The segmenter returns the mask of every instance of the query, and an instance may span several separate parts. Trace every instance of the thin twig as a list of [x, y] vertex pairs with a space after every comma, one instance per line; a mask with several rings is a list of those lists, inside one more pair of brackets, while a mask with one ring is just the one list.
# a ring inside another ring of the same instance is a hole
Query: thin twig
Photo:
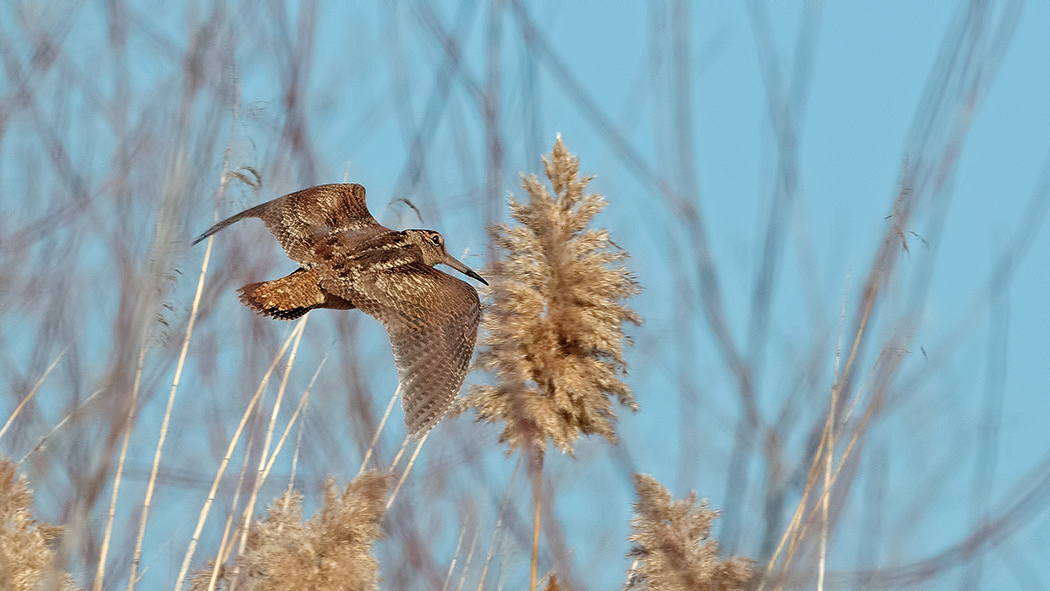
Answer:
[[[199, 305], [209, 265], [213, 242], [213, 236], [209, 236], [181, 350], [162, 423], [143, 506], [138, 535], [136, 542], [129, 578], [128, 591], [133, 591], [136, 578], [136, 573], [140, 560], [143, 541], [157, 475], [175, 398], [199, 309]], [[223, 164], [213, 219], [218, 222], [218, 204], [223, 198], [227, 186], [226, 177], [229, 167], [229, 159], [237, 123], [240, 91], [238, 84], [237, 94], [238, 100], [234, 101], [232, 112], [230, 133], [223, 159]]]
[[300, 322], [287, 338], [262, 379], [259, 386], [244, 412], [240, 422], [231, 439], [226, 452], [214, 479], [207, 499], [200, 512], [194, 532], [188, 547], [174, 587], [175, 591], [180, 591], [187, 575], [197, 545], [220, 482], [234, 450], [246, 425], [251, 412], [259, 400], [270, 379], [272, 372], [291, 344], [293, 339], [304, 325]]
[[187, 355], [190, 342], [198, 313], [200, 301], [209, 265], [214, 236], [209, 236], [206, 247], [196, 290], [170, 391], [155, 451], [155, 455], [143, 503], [138, 533], [133, 554], [127, 589], [133, 591], [136, 582], [145, 532], [160, 463], [176, 395]]
[[217, 584], [219, 572], [227, 560], [227, 555], [232, 548], [230, 542], [230, 532], [234, 518], [237, 513], [240, 496], [251, 455], [255, 433], [253, 429], [249, 434], [249, 438], [246, 447], [246, 451], [238, 477], [238, 482], [230, 510], [228, 514], [219, 548], [213, 566], [212, 572], [207, 591], [214, 591]]
[[463, 539], [465, 532], [465, 525], [462, 529], [458, 537], [457, 544], [454, 551], [453, 556], [442, 587], [442, 591], [447, 591], [448, 585], [454, 570], [462, 544]]
[[839, 374], [842, 346], [844, 321], [845, 321], [849, 277], [847, 273], [847, 286], [843, 292], [839, 334], [835, 360], [835, 382], [831, 390], [831, 398], [828, 415], [825, 426], [825, 436], [828, 442], [825, 452], [824, 492], [822, 504], [822, 522], [818, 566], [817, 591], [823, 591], [826, 569], [827, 544], [829, 525], [829, 508], [832, 467], [835, 445], [835, 417], [840, 389]]
[[530, 566], [530, 591], [535, 591], [537, 582], [537, 575], [540, 533], [541, 502], [542, 494], [543, 451], [538, 449], [529, 450], [535, 456], [531, 460], [532, 468], [531, 475], [534, 511], [533, 528], [532, 551]]
[[59, 430], [79, 411], [86, 407], [94, 398], [107, 390], [103, 387], [96, 390], [82, 403], [64, 416], [62, 420], [58, 423], [45, 435], [39, 438], [37, 444], [24, 455], [18, 462], [19, 467], [29, 456], [44, 447], [45, 442]]
[[375, 433], [368, 449], [363, 459], [360, 467], [357, 476], [361, 475], [365, 469], [367, 463], [371, 457], [397, 398], [401, 389], [400, 383], [390, 400], [388, 405]]
[[[402, 486], [406, 480], [422, 447], [429, 435], [430, 431], [428, 431], [420, 440], [408, 463], [404, 472], [401, 476], [394, 490], [386, 504], [385, 509], [389, 510], [397, 496]], [[396, 463], [390, 468], [393, 470]]]
[[389, 471], [393, 472], [396, 468], [400, 461], [405, 451], [410, 440], [410, 436], [406, 435], [400, 448], [390, 466]]
[[69, 348], [69, 344], [67, 346], [46, 369], [27, 395], [17, 406], [2, 428], [0, 428], [0, 439], [4, 434], [21, 411], [25, 404], [33, 398], [48, 376]]
[[472, 560], [480, 534], [480, 525], [475, 526], [475, 532], [464, 568], [461, 574], [461, 579], [456, 591], [462, 591]]
[[300, 399], [298, 404], [287, 424], [273, 451], [270, 455], [261, 477], [264, 482], [266, 480], [289, 434], [291, 429], [296, 422], [301, 412], [305, 411], [308, 404], [310, 392], [316, 379], [327, 360], [328, 355], [326, 354]]
[[[269, 450], [278, 415], [291, 370], [293, 366], [309, 314], [308, 311], [298, 323], [296, 327], [297, 333], [288, 358], [274, 405], [262, 448], [257, 474], [250, 498], [244, 510], [243, 520], [237, 554], [238, 558], [242, 555], [245, 549], [252, 516], [259, 492], [264, 482]], [[234, 571], [231, 584], [231, 590], [237, 587], [240, 564], [236, 563], [234, 567]]]
[[501, 504], [494, 530], [490, 540], [490, 545], [477, 590], [482, 591], [489, 566], [493, 557], [496, 545], [497, 535], [500, 531], [504, 515], [509, 502], [515, 478], [521, 463], [521, 456], [520, 453], [509, 481], [508, 486]]
[[136, 407], [146, 351], [146, 346], [141, 346], [131, 397], [129, 402], [121, 449], [111, 494], [111, 498], [103, 540], [99, 553], [99, 560], [93, 587], [93, 591], [101, 591], [104, 580], [105, 569], [115, 516], [116, 508], [131, 431], [133, 427]]

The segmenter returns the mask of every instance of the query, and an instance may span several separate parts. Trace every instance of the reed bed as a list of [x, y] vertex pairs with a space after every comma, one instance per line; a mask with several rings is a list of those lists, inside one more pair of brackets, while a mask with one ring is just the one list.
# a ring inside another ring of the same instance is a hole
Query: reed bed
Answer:
[[[570, 64], [537, 7], [524, 1], [386, 3], [375, 9], [316, 3], [200, 3], [173, 10], [117, 0], [72, 6], [14, 2], [0, 10], [0, 376], [0, 590], [67, 589], [478, 589], [862, 589], [972, 587], [1005, 570], [1021, 582], [1046, 581], [1028, 537], [1050, 506], [1050, 462], [1036, 450], [1008, 486], [995, 480], [1003, 424], [1011, 286], [1030, 257], [1050, 202], [1050, 164], [1031, 175], [1031, 198], [973, 292], [959, 291], [958, 316], [931, 320], [928, 300], [963, 149], [1022, 19], [1019, 3], [962, 5], [951, 20], [917, 103], [893, 189], [882, 194], [867, 261], [824, 288], [801, 187], [800, 136], [822, 8], [810, 2], [801, 10], [792, 79], [786, 81], [766, 6], [748, 2], [775, 161], [751, 249], [730, 257], [700, 191], [705, 162], [696, 152], [692, 94], [698, 69], [688, 1], [653, 2], [648, 32], [652, 77], [631, 91], [654, 122], [655, 152], [642, 148], [631, 117], [617, 119]], [[401, 425], [396, 374], [383, 328], [359, 311], [314, 311], [293, 323], [256, 316], [236, 302], [236, 288], [290, 266], [261, 225], [244, 225], [191, 249], [191, 238], [223, 216], [306, 186], [343, 180], [367, 185], [371, 210], [388, 226], [442, 229], [450, 250], [489, 279], [473, 370], [452, 414], [418, 442]], [[986, 363], [970, 442], [941, 459], [931, 430], [969, 415], [945, 401], [943, 377]], [[966, 505], [955, 529], [933, 526], [947, 498]], [[574, 110], [550, 109], [549, 84]], [[397, 138], [398, 165], [388, 160], [390, 137]]]

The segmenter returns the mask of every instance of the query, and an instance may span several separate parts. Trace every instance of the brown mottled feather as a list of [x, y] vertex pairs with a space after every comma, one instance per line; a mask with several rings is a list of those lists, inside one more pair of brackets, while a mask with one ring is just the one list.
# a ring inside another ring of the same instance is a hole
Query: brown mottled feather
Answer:
[[354, 308], [353, 304], [333, 294], [326, 292], [319, 285], [320, 273], [317, 267], [308, 270], [300, 268], [286, 277], [266, 282], [248, 284], [238, 290], [240, 302], [259, 313], [283, 320], [297, 319], [310, 310], [315, 308], [348, 309]]
[[261, 219], [292, 260], [305, 267], [310, 267], [330, 257], [332, 246], [337, 243], [349, 248], [391, 230], [379, 224], [368, 211], [365, 198], [365, 188], [358, 184], [331, 184], [318, 186], [292, 193], [254, 207], [217, 223], [195, 240], [195, 244], [231, 224], [242, 219], [253, 217]]
[[469, 367], [480, 319], [480, 305], [477, 293], [469, 284], [425, 264], [420, 249], [408, 243], [399, 231], [361, 245], [359, 250], [342, 257], [335, 273], [322, 278], [321, 287], [339, 295], [381, 322], [388, 331], [398, 370], [409, 433], [418, 438], [434, 426], [445, 414], [458, 393]]
[[[405, 232], [396, 232], [380, 225], [367, 210], [364, 187], [354, 184], [316, 186], [264, 203], [219, 222], [195, 240], [194, 244], [235, 222], [252, 216], [262, 220], [292, 260], [302, 267], [284, 278], [246, 285], [239, 290], [242, 303], [256, 311], [279, 319], [294, 319], [315, 308], [349, 309], [357, 307], [381, 322], [388, 331], [399, 375], [406, 424], [413, 437], [420, 438], [446, 414], [466, 375], [472, 355], [480, 319], [480, 306], [477, 292], [469, 284], [431, 267], [418, 243], [413, 243]], [[439, 247], [441, 256], [448, 256], [438, 234], [436, 244], [428, 252]]]

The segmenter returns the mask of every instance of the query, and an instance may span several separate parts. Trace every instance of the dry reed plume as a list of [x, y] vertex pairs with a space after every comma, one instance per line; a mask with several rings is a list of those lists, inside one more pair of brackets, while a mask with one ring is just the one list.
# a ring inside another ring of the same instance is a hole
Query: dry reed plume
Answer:
[[[340, 493], [331, 479], [326, 483], [323, 507], [312, 519], [304, 522], [302, 514], [302, 497], [299, 493], [283, 494], [273, 502], [266, 517], [253, 523], [245, 552], [238, 561], [240, 575], [236, 585], [231, 585], [233, 575], [220, 574], [220, 589], [235, 587], [247, 591], [290, 591], [300, 589], [323, 591], [361, 591], [377, 589], [379, 581], [378, 564], [372, 552], [374, 542], [383, 535], [380, 522], [385, 514], [384, 508], [390, 475], [371, 470], [356, 478]], [[212, 567], [198, 571], [194, 576], [192, 590], [197, 591], [208, 589]]]
[[33, 495], [27, 484], [26, 476], [16, 476], [16, 465], [5, 458], [0, 458], [0, 591], [29, 591], [43, 588], [59, 590], [76, 589], [69, 574], [58, 570], [54, 564], [55, 554], [52, 547], [63, 528], [42, 524], [33, 518], [32, 511]]
[[477, 385], [456, 404], [459, 412], [473, 407], [479, 421], [503, 422], [502, 440], [512, 449], [527, 445], [543, 451], [549, 438], [562, 451], [572, 455], [574, 441], [582, 435], [595, 433], [616, 442], [611, 396], [633, 411], [638, 409], [629, 387], [620, 379], [627, 371], [622, 352], [624, 339], [623, 322], [640, 324], [642, 319], [622, 302], [640, 291], [633, 275], [622, 264], [628, 253], [611, 247], [608, 230], [587, 228], [594, 216], [607, 204], [598, 193], [583, 193], [592, 177], [579, 176], [579, 159], [568, 152], [559, 135], [550, 155], [543, 158], [546, 175], [553, 190], [553, 196], [535, 175], [522, 176], [522, 186], [530, 197], [527, 204], [510, 198], [510, 212], [517, 225], [501, 224], [492, 229], [492, 238], [504, 256], [486, 270], [491, 286], [482, 326], [486, 331], [475, 367], [495, 375], [495, 385]]
[[635, 515], [631, 522], [633, 534], [627, 539], [634, 544], [628, 556], [637, 560], [637, 565], [629, 575], [627, 589], [655, 591], [728, 591], [748, 589], [753, 578], [754, 568], [752, 561], [739, 557], [719, 560], [719, 543], [710, 537], [712, 524], [719, 512], [708, 508], [706, 501], [699, 503], [694, 491], [682, 500], [672, 500], [669, 491], [651, 476], [644, 474], [633, 474], [638, 500], [634, 505]]
[[[1044, 332], [1050, 161], [1031, 110], [1016, 107], [1041, 104], [1038, 2], [966, 2], [883, 21], [925, 24], [917, 30], [871, 27], [872, 19], [800, 2], [801, 10], [749, 1], [722, 16], [683, 0], [637, 3], [629, 18], [591, 19], [582, 3], [571, 14], [523, 2], [194, 2], [165, 11], [158, 2], [6, 2], [0, 6], [0, 589], [183, 590], [186, 576], [216, 560], [195, 583], [245, 589], [633, 589], [747, 588], [751, 555], [768, 590], [1040, 587], [1048, 562], [1039, 524], [1050, 514], [1050, 462], [1035, 404], [1045, 373], [1029, 335]], [[318, 182], [362, 181], [391, 197], [376, 213], [398, 227], [440, 226], [458, 245], [480, 245], [478, 230], [490, 226], [493, 240], [478, 370], [485, 373], [459, 404], [482, 422], [454, 421], [435, 431], [422, 454], [401, 442], [400, 426], [383, 429], [397, 396], [386, 333], [362, 313], [317, 311], [308, 330], [286, 328], [242, 310], [233, 294], [245, 282], [292, 270], [258, 224], [226, 237], [221, 247], [188, 248], [216, 211], [233, 211]], [[596, 218], [604, 203], [559, 138], [545, 160], [546, 175], [527, 177], [505, 216], [510, 172], [532, 169], [547, 140], [543, 130], [571, 119], [615, 203]], [[657, 471], [675, 494], [718, 486], [718, 518], [694, 497], [674, 498], [656, 482], [638, 477], [638, 496], [620, 485], [636, 471]], [[842, 62], [846, 76], [828, 76], [828, 60], [860, 34], [877, 31], [863, 51]], [[646, 288], [643, 300], [624, 253], [599, 226], [622, 227]], [[364, 478], [342, 488], [361, 466], [398, 466], [399, 484]], [[624, 363], [624, 330], [644, 343], [645, 362]], [[876, 77], [847, 75], [861, 62], [876, 65]], [[307, 389], [290, 418], [286, 394]], [[863, 97], [869, 87], [892, 93], [893, 101]], [[641, 401], [642, 421], [620, 422]]]
[[475, 408], [478, 421], [503, 422], [502, 443], [528, 451], [533, 497], [533, 535], [529, 590], [536, 590], [542, 490], [543, 454], [549, 438], [564, 453], [572, 455], [574, 441], [582, 435], [597, 433], [616, 443], [611, 396], [633, 411], [638, 408], [628, 386], [619, 378], [627, 373], [622, 351], [624, 340], [623, 323], [641, 324], [640, 317], [622, 303], [640, 291], [634, 277], [622, 263], [628, 255], [614, 246], [606, 229], [588, 229], [591, 219], [606, 206], [601, 194], [584, 192], [592, 177], [579, 176], [579, 159], [568, 152], [559, 133], [551, 154], [542, 158], [553, 196], [535, 175], [522, 175], [522, 186], [530, 197], [527, 205], [510, 198], [510, 212], [517, 225], [500, 224], [491, 229], [491, 237], [503, 256], [486, 271], [491, 286], [482, 324], [486, 331], [475, 367], [495, 376], [495, 385], [479, 385], [457, 403], [455, 412]]

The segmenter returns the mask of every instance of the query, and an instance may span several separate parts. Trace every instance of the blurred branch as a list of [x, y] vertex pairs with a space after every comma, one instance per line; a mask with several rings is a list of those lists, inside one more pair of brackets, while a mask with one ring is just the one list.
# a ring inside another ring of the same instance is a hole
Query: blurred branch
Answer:
[[718, 345], [718, 350], [738, 382], [738, 388], [748, 425], [756, 429], [761, 421], [752, 387], [750, 372], [733, 341], [720, 291], [717, 272], [709, 247], [704, 221], [698, 205], [699, 195], [693, 195], [691, 200], [685, 198], [654, 170], [632, 146], [568, 69], [530, 17], [521, 0], [509, 0], [527, 45], [540, 56], [571, 99], [632, 173], [660, 195], [668, 212], [680, 219], [688, 233], [696, 261], [704, 313]]
[[922, 584], [935, 578], [945, 572], [958, 567], [1002, 544], [1022, 528], [1032, 523], [1035, 517], [1047, 510], [1050, 505], [1050, 453], [1048, 453], [1014, 484], [1010, 493], [990, 506], [1003, 508], [1000, 512], [987, 515], [980, 520], [981, 526], [973, 530], [963, 539], [932, 556], [898, 566], [850, 573], [838, 572], [829, 573], [828, 581], [831, 588], [844, 588], [863, 583], [879, 588], [908, 587]]

